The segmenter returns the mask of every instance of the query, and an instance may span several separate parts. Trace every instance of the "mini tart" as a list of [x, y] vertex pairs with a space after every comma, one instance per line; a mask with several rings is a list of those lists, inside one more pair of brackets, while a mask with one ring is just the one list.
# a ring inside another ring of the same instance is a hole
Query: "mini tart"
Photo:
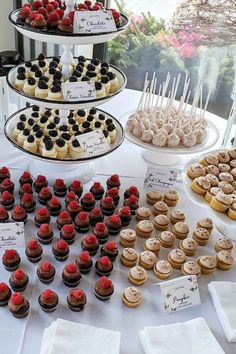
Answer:
[[213, 165], [217, 166], [219, 161], [218, 162], [218, 157], [216, 155], [210, 154], [206, 154], [208, 155], [203, 156], [200, 161], [199, 163], [206, 167], [209, 165]]
[[206, 168], [202, 165], [198, 163], [194, 163], [196, 164], [192, 164], [188, 167], [187, 174], [189, 178], [194, 179], [198, 177], [204, 176], [206, 172]]
[[155, 229], [156, 229], [160, 231], [164, 231], [168, 229], [168, 226], [170, 221], [168, 216], [160, 214], [161, 215], [157, 215], [153, 220], [153, 222]]
[[72, 222], [73, 222], [71, 217], [67, 210], [62, 210], [64, 211], [61, 211], [57, 218], [56, 223], [59, 230], [61, 230], [63, 226], [70, 224], [72, 224]]
[[90, 192], [93, 194], [95, 199], [98, 200], [102, 199], [104, 193], [104, 189], [100, 182], [94, 182], [91, 188], [90, 187]]
[[106, 182], [107, 186], [107, 189], [114, 188], [112, 187], [117, 187], [119, 190], [120, 186], [120, 183], [121, 185], [119, 175], [115, 174], [114, 174], [108, 178]]
[[156, 203], [153, 206], [153, 213], [155, 216], [160, 215], [167, 215], [169, 210], [169, 209], [168, 205], [164, 202], [162, 201], [160, 201]]
[[124, 247], [134, 247], [136, 242], [137, 236], [135, 231], [131, 229], [122, 229], [120, 233], [120, 244]]
[[203, 246], [207, 244], [209, 240], [210, 235], [207, 229], [203, 228], [196, 228], [198, 229], [194, 230], [193, 235], [194, 236], [192, 236], [194, 240], [199, 244], [197, 245]]
[[170, 276], [172, 272], [172, 267], [170, 263], [168, 261], [164, 260], [159, 260], [155, 265], [153, 269], [154, 273], [159, 279], [164, 280], [170, 277]]
[[177, 222], [177, 223], [173, 225], [172, 232], [175, 234], [176, 238], [181, 239], [181, 240], [187, 237], [189, 233], [189, 227], [186, 223], [182, 222]]
[[70, 263], [65, 266], [62, 273], [62, 278], [65, 285], [69, 287], [77, 287], [80, 282], [82, 277], [80, 271], [79, 267], [75, 264], [74, 263]]
[[230, 270], [228, 269], [232, 268], [233, 264], [234, 261], [232, 256], [230, 252], [223, 250], [224, 251], [219, 251], [216, 256], [217, 268], [221, 269], [222, 270]]
[[228, 210], [228, 216], [231, 218], [229, 219], [236, 220], [236, 202], [235, 202], [231, 204]]
[[79, 289], [81, 288], [71, 289], [67, 297], [67, 302], [69, 309], [75, 312], [78, 312], [83, 310], [86, 304], [87, 300], [85, 292], [81, 289]]
[[30, 306], [28, 301], [21, 292], [17, 292], [13, 294], [12, 294], [10, 298], [8, 303], [8, 307], [11, 313], [14, 317], [19, 319], [22, 318], [26, 317], [28, 315]]
[[138, 289], [134, 287], [129, 287], [123, 290], [122, 300], [125, 305], [131, 308], [135, 308], [135, 307], [139, 306], [142, 300], [142, 296], [139, 290], [140, 289]]
[[115, 210], [116, 206], [112, 198], [113, 197], [104, 197], [106, 198], [102, 198], [100, 205], [101, 210], [102, 212], [105, 216], [109, 216], [113, 214]]
[[217, 240], [215, 246], [215, 250], [218, 252], [224, 250], [231, 252], [233, 249], [233, 245], [232, 241], [228, 238], [224, 236], [220, 236]]
[[201, 269], [197, 262], [193, 260], [189, 260], [182, 265], [181, 270], [183, 275], [194, 275], [199, 276], [201, 273]]
[[176, 238], [174, 233], [170, 231], [164, 231], [160, 233], [158, 238], [160, 243], [162, 247], [167, 248], [169, 248], [173, 247], [174, 243]]
[[92, 193], [90, 192], [85, 194], [84, 195], [81, 200], [80, 202], [82, 207], [83, 207], [83, 210], [87, 211], [91, 211], [94, 207], [96, 202], [94, 197]]
[[122, 226], [121, 220], [119, 216], [120, 215], [115, 214], [114, 215], [108, 216], [105, 221], [105, 224], [108, 230], [110, 235], [113, 236], [118, 235], [121, 230]]
[[188, 237], [180, 241], [179, 246], [182, 251], [187, 255], [185, 256], [193, 256], [196, 252], [198, 247], [198, 243], [193, 239]]
[[139, 265], [143, 267], [143, 268], [148, 270], [153, 269], [154, 266], [157, 260], [156, 254], [150, 251], [143, 251], [139, 256]]
[[153, 252], [156, 256], [159, 254], [161, 246], [159, 241], [155, 238], [151, 238], [147, 239], [143, 244], [143, 247], [145, 251], [149, 251]]
[[186, 256], [184, 252], [180, 249], [173, 249], [168, 255], [168, 260], [172, 267], [176, 269], [180, 269], [182, 265], [183, 265], [186, 260]]
[[149, 220], [151, 216], [151, 212], [149, 208], [143, 207], [139, 207], [136, 211], [136, 220], [138, 221], [145, 220]]
[[203, 228], [207, 229], [209, 233], [211, 233], [213, 229], [213, 223], [212, 219], [208, 218], [202, 218], [204, 219], [200, 219], [197, 223], [197, 228]]
[[178, 192], [175, 190], [170, 190], [164, 195], [164, 199], [163, 199], [166, 204], [171, 207], [176, 206], [178, 202], [179, 198]]
[[41, 208], [37, 210], [35, 216], [34, 220], [37, 227], [40, 227], [41, 224], [50, 223], [50, 219], [51, 219], [50, 215], [47, 209], [45, 208]]
[[136, 267], [131, 268], [128, 274], [128, 280], [129, 280], [131, 284], [138, 286], [143, 285], [147, 280], [147, 273], [145, 269], [143, 267], [139, 266], [134, 266]]
[[138, 259], [138, 255], [136, 251], [132, 248], [124, 248], [121, 255], [120, 259], [122, 264], [127, 267], [132, 267], [136, 266], [137, 261]]
[[209, 190], [211, 188], [211, 184], [209, 179], [205, 177], [200, 177], [196, 178], [192, 181], [191, 186], [192, 191], [200, 195], [202, 195], [206, 194], [207, 190]]
[[138, 237], [145, 238], [145, 239], [151, 237], [152, 234], [154, 229], [153, 223], [149, 220], [140, 220], [136, 226], [135, 225], [135, 230]]
[[202, 274], [210, 274], [214, 272], [216, 268], [217, 264], [216, 262], [216, 258], [212, 256], [208, 255], [204, 255], [204, 256], [199, 257], [198, 261], [197, 261], [201, 269]]
[[82, 211], [76, 216], [74, 221], [76, 230], [80, 233], [85, 233], [89, 231], [90, 227], [89, 214], [86, 212]]
[[153, 205], [159, 201], [160, 201], [164, 198], [163, 197], [157, 190], [152, 190], [154, 191], [149, 191], [146, 195], [146, 200], [148, 204]]
[[181, 210], [172, 210], [170, 214], [170, 221], [172, 224], [176, 224], [178, 222], [183, 222], [185, 219], [185, 215], [183, 211]]
[[230, 205], [232, 200], [230, 196], [227, 195], [222, 192], [218, 192], [216, 196], [213, 196], [212, 201], [211, 199], [210, 205], [213, 209], [220, 212], [224, 212], [228, 209]]
[[56, 310], [57, 306], [59, 301], [58, 296], [55, 292], [50, 289], [45, 289], [40, 295], [38, 298], [38, 302], [41, 308], [44, 312], [52, 312]]
[[135, 215], [137, 209], [139, 208], [138, 199], [135, 195], [131, 195], [129, 198], [124, 200], [124, 206], [128, 206], [130, 209], [131, 214], [134, 215]]

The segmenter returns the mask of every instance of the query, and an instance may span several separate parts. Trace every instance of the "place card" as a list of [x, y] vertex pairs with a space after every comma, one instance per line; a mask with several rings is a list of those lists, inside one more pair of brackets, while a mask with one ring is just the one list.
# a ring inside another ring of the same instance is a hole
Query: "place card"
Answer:
[[94, 130], [94, 131], [77, 136], [77, 140], [79, 141], [80, 145], [84, 152], [84, 157], [91, 157], [105, 152], [109, 150], [110, 146], [102, 131], [98, 130]]
[[164, 282], [160, 284], [164, 309], [166, 313], [171, 313], [201, 304], [198, 284], [196, 275], [191, 276], [185, 276]]
[[96, 96], [95, 83], [91, 81], [81, 81], [79, 82], [71, 82], [63, 83], [62, 86], [64, 100], [73, 102], [74, 101], [85, 101], [92, 100], [96, 99]]
[[101, 10], [99, 11], [75, 11], [73, 29], [74, 27], [74, 33], [87, 34], [93, 34], [111, 32], [117, 31], [116, 25], [111, 10]]
[[178, 169], [159, 169], [152, 167], [148, 167], [147, 173], [144, 182], [144, 188], [149, 190], [159, 188], [163, 189], [167, 189], [174, 188], [178, 175], [181, 171]]
[[24, 223], [22, 222], [18, 222], [14, 223], [1, 223], [0, 226], [0, 251], [5, 249], [12, 248], [14, 249], [25, 248], [25, 240], [24, 227]]

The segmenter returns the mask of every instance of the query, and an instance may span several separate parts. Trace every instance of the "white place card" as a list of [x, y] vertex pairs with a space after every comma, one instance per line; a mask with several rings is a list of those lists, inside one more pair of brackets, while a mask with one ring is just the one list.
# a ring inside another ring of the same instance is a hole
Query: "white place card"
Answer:
[[74, 33], [87, 34], [91, 34], [111, 32], [117, 31], [116, 25], [112, 14], [111, 10], [101, 10], [99, 11], [77, 11], [75, 12], [73, 28], [74, 28]]
[[84, 152], [84, 157], [91, 157], [98, 154], [108, 151], [110, 148], [110, 146], [102, 131], [96, 130], [94, 130], [94, 131], [77, 136], [77, 140], [78, 140]]
[[144, 188], [149, 190], [158, 188], [167, 189], [174, 188], [178, 175], [181, 171], [177, 169], [163, 169], [151, 167], [148, 167], [148, 168], [144, 182]]
[[90, 81], [82, 81], [78, 82], [70, 82], [64, 83], [62, 84], [63, 96], [65, 101], [72, 101], [70, 102], [77, 101], [92, 100], [96, 99], [96, 91], [94, 82]]
[[1, 223], [0, 226], [0, 251], [11, 248], [15, 249], [24, 248], [25, 246], [24, 222], [19, 222], [17, 223]]
[[174, 279], [164, 282], [160, 284], [164, 309], [166, 313], [171, 313], [201, 304], [198, 284], [196, 275], [191, 276], [185, 276]]

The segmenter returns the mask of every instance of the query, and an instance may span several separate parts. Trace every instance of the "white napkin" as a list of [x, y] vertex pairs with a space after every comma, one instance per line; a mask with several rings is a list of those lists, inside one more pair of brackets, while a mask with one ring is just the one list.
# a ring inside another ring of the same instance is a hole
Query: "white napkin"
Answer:
[[236, 283], [230, 282], [214, 281], [210, 283], [209, 282], [208, 287], [218, 318], [224, 331], [226, 337], [229, 342], [236, 342]]
[[117, 332], [72, 322], [60, 319], [57, 319], [49, 328], [45, 329], [42, 341], [41, 352], [40, 354], [89, 354], [119, 354], [120, 346], [120, 332]]
[[139, 332], [140, 338], [145, 354], [171, 354], [175, 353], [182, 354], [198, 354], [202, 353], [207, 354], [224, 354], [224, 352], [220, 346], [203, 318], [197, 318], [187, 322], [168, 325], [163, 325], [155, 327], [145, 327], [144, 330]]

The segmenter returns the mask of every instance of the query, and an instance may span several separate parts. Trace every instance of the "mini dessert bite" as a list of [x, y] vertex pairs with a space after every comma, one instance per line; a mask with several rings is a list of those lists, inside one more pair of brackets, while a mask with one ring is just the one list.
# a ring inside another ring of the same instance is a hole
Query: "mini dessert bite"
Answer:
[[122, 300], [125, 305], [131, 308], [135, 308], [135, 307], [139, 306], [142, 300], [142, 296], [140, 292], [137, 288], [133, 287], [129, 287], [123, 290]]
[[168, 229], [168, 227], [170, 220], [168, 216], [166, 215], [161, 214], [156, 216], [155, 217], [153, 220], [153, 224], [155, 228], [156, 229], [160, 231], [164, 231]]
[[169, 211], [169, 207], [168, 206], [165, 202], [161, 201], [158, 202], [153, 205], [153, 213], [155, 216], [160, 215], [167, 215]]
[[231, 269], [233, 265], [234, 260], [231, 254], [231, 252], [224, 250], [220, 251], [219, 251], [216, 256], [217, 268], [225, 271]]
[[187, 237], [189, 233], [189, 228], [188, 224], [187, 224], [183, 222], [177, 222], [177, 223], [173, 225], [172, 231], [175, 235], [177, 239], [181, 239], [181, 240]]
[[119, 208], [117, 212], [117, 213], [121, 220], [122, 226], [123, 227], [127, 227], [130, 223], [132, 219], [131, 211], [129, 207], [128, 206], [124, 206], [126, 207]]
[[178, 202], [179, 198], [178, 192], [175, 190], [170, 190], [164, 195], [164, 199], [163, 199], [166, 204], [171, 207], [176, 206]]
[[68, 206], [71, 201], [77, 201], [78, 203], [79, 199], [77, 195], [76, 195], [74, 191], [69, 191], [66, 196], [65, 199], [65, 203], [66, 207]]
[[40, 191], [38, 195], [39, 203], [42, 205], [47, 205], [47, 202], [52, 198], [52, 194], [49, 188], [47, 187], [43, 187]]
[[62, 273], [62, 278], [65, 285], [69, 287], [77, 287], [80, 282], [82, 277], [80, 271], [79, 267], [75, 264], [74, 263], [70, 263], [65, 266]]
[[97, 255], [96, 254], [99, 248], [99, 244], [96, 236], [92, 234], [90, 234], [82, 239], [81, 243], [81, 247], [83, 251], [88, 251], [91, 256]]
[[67, 210], [69, 213], [72, 219], [74, 220], [78, 214], [82, 211], [82, 207], [79, 204], [77, 200], [72, 200], [72, 202], [71, 200], [67, 206]]
[[48, 187], [48, 182], [45, 176], [41, 175], [38, 175], [36, 179], [33, 184], [34, 189], [36, 193], [39, 193], [42, 188], [44, 187]]
[[114, 291], [114, 286], [111, 280], [106, 277], [107, 276], [102, 276], [94, 285], [93, 291], [97, 299], [103, 301], [109, 300], [112, 295]]
[[10, 178], [7, 178], [3, 180], [0, 185], [0, 190], [1, 192], [8, 191], [9, 193], [14, 194], [14, 186], [15, 186], [14, 182], [12, 182]]
[[0, 307], [7, 306], [9, 300], [11, 296], [11, 290], [6, 283], [1, 282], [0, 285]]
[[27, 217], [27, 215], [25, 209], [24, 209], [19, 205], [18, 205], [14, 207], [11, 213], [11, 219], [16, 222], [22, 222], [26, 223], [28, 215]]
[[19, 267], [21, 260], [19, 253], [16, 250], [12, 249], [6, 249], [2, 257], [2, 262], [6, 270], [10, 271], [14, 271]]
[[137, 236], [135, 231], [131, 229], [122, 229], [120, 233], [120, 244], [124, 247], [130, 247], [130, 248], [134, 247], [137, 239]]
[[75, 224], [76, 231], [80, 233], [85, 233], [89, 231], [90, 227], [89, 214], [87, 212], [81, 211], [75, 218], [74, 222]]
[[172, 272], [172, 267], [170, 263], [168, 261], [164, 260], [159, 260], [155, 265], [153, 269], [154, 273], [159, 279], [164, 280], [169, 278]]
[[121, 255], [120, 259], [122, 264], [127, 267], [132, 267], [136, 266], [137, 261], [138, 259], [138, 255], [134, 248], [124, 248]]
[[208, 255], [204, 255], [204, 256], [199, 257], [198, 261], [197, 261], [199, 266], [200, 266], [202, 274], [210, 274], [214, 272], [216, 268], [217, 264], [216, 262], [216, 258], [212, 256]]
[[49, 224], [50, 223], [50, 219], [51, 219], [50, 215], [47, 209], [45, 208], [41, 208], [37, 210], [35, 215], [34, 222], [35, 220], [35, 225], [38, 227], [40, 227], [40, 225], [47, 223]]
[[211, 234], [211, 233], [213, 229], [213, 221], [209, 218], [202, 218], [204, 219], [200, 219], [197, 223], [197, 228], [203, 228], [207, 229], [210, 234]]
[[19, 180], [19, 182], [20, 186], [21, 186], [26, 183], [30, 184], [31, 185], [33, 184], [33, 180], [31, 175], [28, 171], [24, 171], [22, 175]]
[[108, 240], [109, 236], [109, 232], [105, 224], [101, 222], [98, 222], [93, 229], [93, 234], [97, 237], [99, 244], [103, 244]]
[[57, 307], [59, 301], [58, 296], [55, 292], [50, 289], [45, 289], [40, 295], [38, 298], [38, 302], [42, 310], [47, 313], [55, 311]]
[[143, 267], [139, 266], [135, 266], [131, 268], [128, 274], [128, 279], [132, 285], [140, 286], [144, 284], [147, 280], [148, 276], [146, 271]]
[[124, 199], [128, 199], [131, 195], [135, 195], [138, 199], [140, 194], [139, 195], [139, 191], [138, 188], [135, 186], [130, 186], [129, 188], [125, 190], [124, 195]]
[[53, 239], [53, 231], [50, 225], [51, 224], [45, 223], [41, 224], [40, 223], [39, 229], [37, 233], [38, 241], [42, 244], [46, 245], [51, 243]]
[[235, 220], [236, 220], [236, 204], [234, 201], [229, 207], [228, 211], [228, 215], [230, 219]]
[[47, 208], [49, 212], [50, 215], [53, 216], [58, 216], [61, 210], [62, 206], [60, 200], [56, 197], [52, 197], [47, 203]]
[[66, 143], [62, 138], [58, 138], [55, 143], [55, 149], [57, 153], [57, 158], [60, 159], [64, 159], [66, 157], [68, 150], [68, 144], [66, 144]]
[[224, 250], [230, 252], [233, 250], [233, 245], [232, 241], [228, 238], [224, 236], [220, 236], [220, 238], [219, 236], [216, 242], [215, 247], [216, 252], [219, 252]]
[[60, 179], [56, 179], [54, 184], [53, 187], [54, 194], [58, 197], [64, 197], [66, 195], [67, 189], [66, 185], [64, 181], [65, 180]]
[[68, 190], [74, 192], [78, 197], [79, 198], [80, 198], [83, 192], [83, 188], [82, 183], [80, 180], [75, 180], [69, 185]]
[[139, 256], [139, 265], [143, 267], [144, 269], [148, 270], [153, 269], [154, 266], [157, 260], [156, 254], [150, 251], [143, 251]]
[[38, 242], [37, 240], [33, 239], [27, 243], [27, 246], [25, 252], [26, 256], [30, 262], [35, 263], [39, 262], [42, 258], [43, 251], [41, 246]]
[[115, 187], [119, 189], [121, 184], [120, 181], [119, 175], [118, 174], [114, 174], [108, 178], [106, 182], [107, 188], [108, 189]]
[[86, 193], [82, 198], [80, 202], [81, 202], [81, 207], [82, 205], [83, 210], [87, 211], [91, 211], [94, 207], [96, 202], [94, 197], [92, 193], [88, 192], [90, 193]]
[[135, 195], [131, 195], [129, 198], [124, 200], [124, 206], [128, 206], [130, 209], [132, 215], [135, 215], [137, 209], [139, 208], [138, 199]]
[[176, 238], [174, 233], [170, 231], [164, 231], [160, 233], [158, 238], [160, 243], [162, 247], [166, 248], [170, 248], [174, 246], [174, 243]]
[[118, 215], [114, 214], [114, 215], [107, 217], [105, 221], [105, 224], [107, 228], [110, 235], [113, 236], [118, 235], [121, 230], [122, 226], [120, 217]]
[[60, 22], [59, 20], [58, 29], [63, 32], [71, 33], [73, 32], [72, 19], [71, 21], [70, 17], [64, 17]]
[[100, 182], [94, 182], [91, 188], [90, 187], [90, 191], [93, 195], [96, 200], [98, 200], [102, 199], [104, 193], [104, 189]]
[[196, 252], [198, 247], [198, 243], [193, 239], [188, 237], [180, 241], [179, 246], [182, 251], [187, 255], [185, 256], [193, 256]]
[[216, 196], [213, 196], [211, 202], [210, 201], [210, 206], [215, 210], [220, 212], [224, 212], [229, 208], [232, 201], [232, 198], [221, 191], [217, 193]]
[[9, 279], [9, 283], [12, 290], [16, 292], [16, 291], [23, 292], [26, 288], [29, 282], [29, 279], [26, 273], [20, 268], [16, 269], [11, 275]]
[[185, 215], [183, 211], [178, 209], [179, 210], [172, 210], [170, 214], [170, 221], [173, 225], [179, 222], [183, 222], [185, 219]]
[[3, 180], [8, 178], [9, 180], [11, 176], [10, 173], [9, 169], [7, 167], [3, 166], [4, 167], [0, 168], [0, 182], [1, 184]]
[[206, 172], [206, 168], [202, 165], [198, 163], [193, 163], [195, 164], [192, 164], [188, 167], [187, 174], [189, 178], [194, 179], [201, 176], [204, 176]]
[[81, 274], [85, 274], [89, 273], [92, 268], [93, 264], [93, 261], [91, 256], [88, 251], [82, 251], [77, 257], [75, 261], [75, 264], [79, 267]]
[[172, 267], [176, 269], [180, 269], [182, 265], [183, 265], [186, 260], [186, 256], [184, 252], [180, 249], [173, 249], [168, 255], [168, 260]]
[[73, 244], [75, 240], [76, 234], [75, 226], [72, 224], [66, 224], [62, 226], [60, 233], [60, 237], [69, 245]]
[[14, 206], [15, 200], [14, 196], [9, 192], [8, 191], [4, 191], [4, 193], [3, 191], [0, 197], [0, 202], [3, 207], [7, 210], [11, 210]]
[[105, 216], [109, 216], [113, 214], [115, 210], [116, 207], [114, 201], [113, 202], [113, 198], [110, 197], [106, 197], [101, 200], [100, 207], [102, 212]]
[[117, 206], [119, 203], [120, 198], [119, 193], [119, 189], [117, 187], [113, 187], [113, 188], [108, 189], [105, 195], [105, 197], [112, 197], [115, 204]]
[[220, 193], [221, 189], [217, 187], [211, 187], [210, 190], [208, 190], [204, 197], [207, 202], [210, 203], [214, 195], [215, 196], [219, 191]]
[[20, 198], [21, 197], [22, 197], [24, 193], [33, 194], [32, 186], [30, 184], [26, 183], [22, 185], [19, 191]]
[[136, 220], [138, 221], [145, 220], [149, 220], [151, 216], [151, 212], [149, 208], [143, 207], [139, 207], [136, 211]]
[[213, 165], [217, 166], [219, 162], [218, 159], [218, 157], [212, 154], [208, 154], [204, 156], [203, 156], [199, 163], [202, 165], [207, 167], [209, 165]]
[[56, 260], [62, 262], [67, 260], [69, 256], [69, 247], [67, 243], [63, 239], [58, 241], [53, 245], [52, 250], [52, 252]]
[[197, 262], [193, 260], [189, 260], [182, 265], [181, 270], [181, 271], [184, 276], [187, 275], [194, 275], [199, 276], [201, 273], [201, 269]]
[[193, 239], [199, 244], [197, 245], [203, 246], [207, 244], [209, 240], [210, 236], [209, 232], [205, 229], [203, 228], [196, 228], [198, 229], [194, 230], [193, 235]]
[[8, 302], [8, 307], [11, 313], [14, 317], [19, 319], [22, 318], [26, 317], [28, 315], [30, 306], [28, 301], [24, 296], [22, 293], [18, 292], [13, 294], [12, 294]]
[[145, 251], [149, 251], [154, 253], [157, 256], [159, 254], [161, 246], [159, 241], [155, 238], [150, 238], [146, 240], [143, 244], [143, 248]]
[[146, 200], [148, 204], [153, 205], [158, 202], [161, 201], [162, 201], [163, 197], [162, 196], [159, 192], [160, 191], [154, 190], [152, 191], [147, 192], [146, 196]]
[[89, 215], [90, 224], [93, 226], [95, 226], [97, 223], [102, 222], [103, 222], [104, 218], [104, 217], [100, 209], [101, 208], [94, 207], [91, 211]]
[[39, 279], [42, 283], [47, 284], [51, 283], [54, 279], [56, 273], [55, 268], [52, 264], [52, 263], [48, 261], [44, 261], [38, 266], [37, 271], [37, 275]]
[[107, 256], [113, 262], [115, 261], [118, 255], [118, 247], [115, 241], [111, 240], [113, 241], [108, 241], [101, 249], [100, 251], [102, 256]]
[[63, 210], [65, 211], [61, 211], [56, 221], [57, 226], [60, 231], [61, 229], [64, 225], [72, 224], [73, 221], [67, 210]]
[[77, 289], [72, 289], [67, 296], [67, 302], [69, 309], [75, 312], [78, 312], [83, 310], [86, 304], [87, 300], [85, 292], [81, 289], [79, 288], [75, 288]]
[[113, 269], [113, 265], [109, 257], [105, 256], [101, 256], [103, 257], [98, 258], [95, 264], [95, 270], [97, 275], [102, 276], [109, 276], [111, 273]]
[[0, 223], [7, 223], [9, 220], [9, 215], [7, 211], [4, 207], [0, 207]]
[[209, 179], [206, 177], [199, 177], [197, 178], [196, 178], [192, 181], [191, 186], [192, 191], [200, 195], [205, 195], [208, 189], [209, 190], [211, 188], [211, 184]]
[[20, 206], [27, 212], [25, 213], [30, 213], [34, 212], [34, 211], [36, 207], [36, 203], [33, 198], [32, 194], [26, 193], [24, 193], [22, 197], [20, 202]]
[[146, 239], [150, 237], [151, 237], [152, 234], [154, 229], [153, 223], [149, 220], [142, 220], [138, 222], [138, 223], [135, 227], [135, 231], [138, 237], [144, 238]]

